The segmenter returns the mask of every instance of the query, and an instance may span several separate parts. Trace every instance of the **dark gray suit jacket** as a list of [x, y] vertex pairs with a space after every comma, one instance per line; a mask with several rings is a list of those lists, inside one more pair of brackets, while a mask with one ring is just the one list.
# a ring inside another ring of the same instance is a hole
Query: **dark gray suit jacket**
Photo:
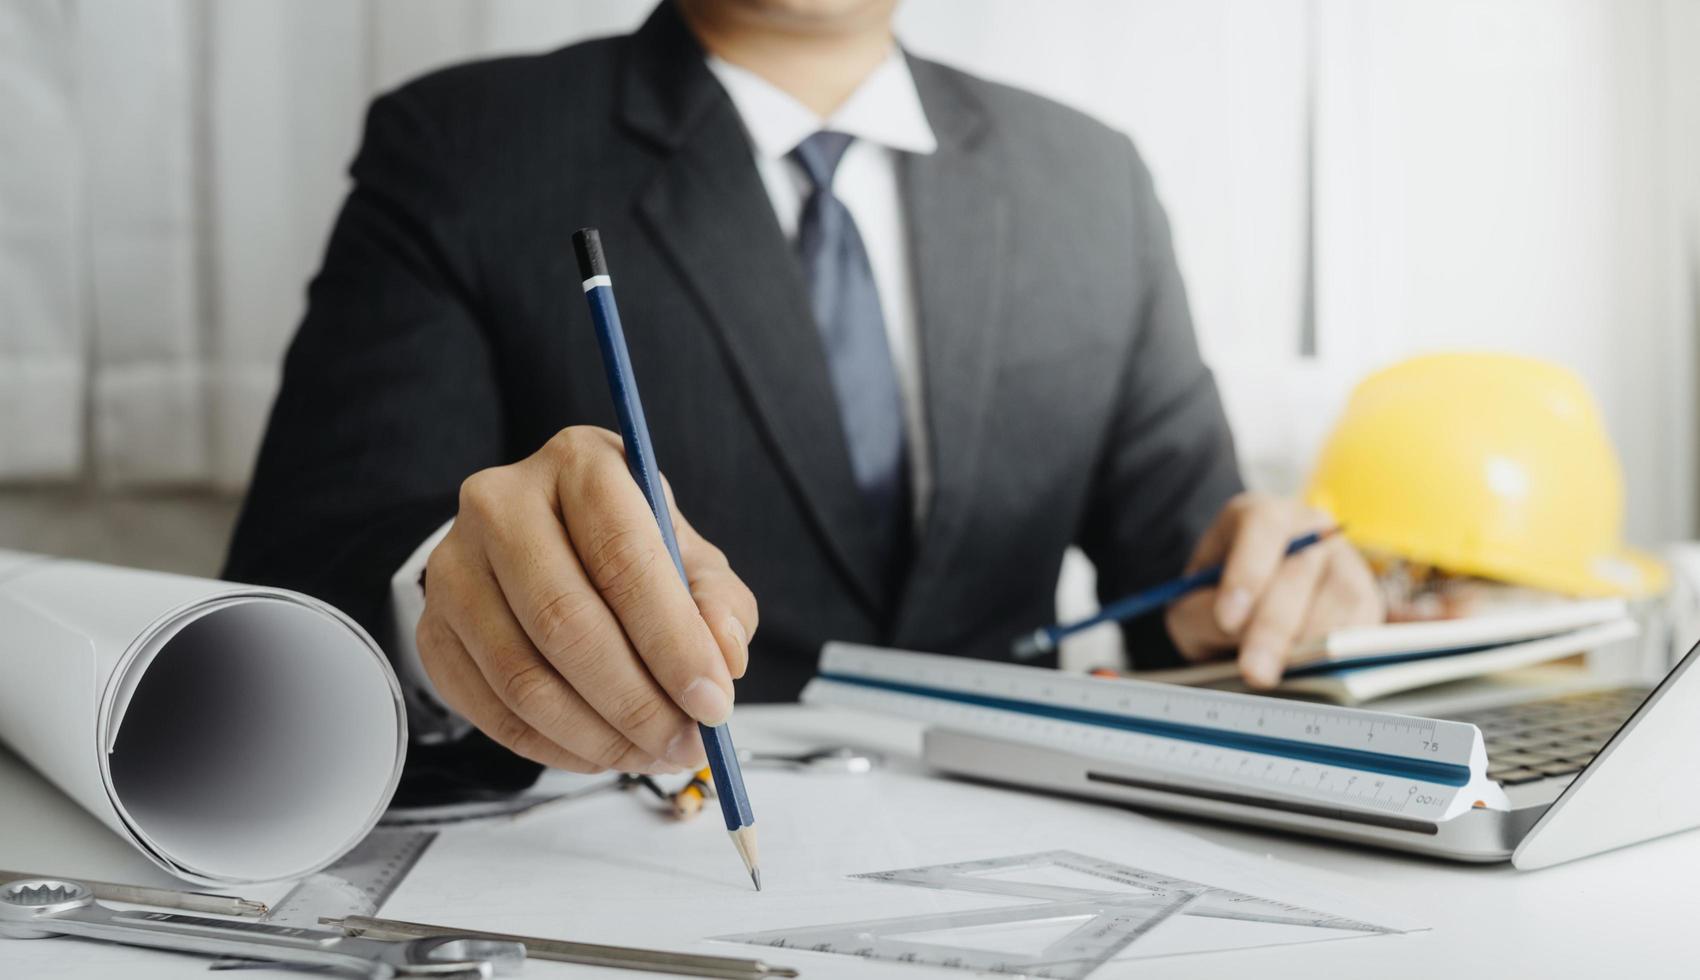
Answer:
[[[793, 699], [829, 637], [982, 657], [1005, 657], [1011, 638], [1049, 621], [1062, 553], [1078, 543], [1098, 565], [1100, 593], [1111, 598], [1178, 573], [1202, 527], [1241, 484], [1213, 378], [1200, 360], [1166, 222], [1147, 171], [1124, 135], [1047, 100], [911, 57], [911, 68], [940, 149], [900, 163], [910, 233], [936, 490], [905, 579], [886, 582], [869, 540], [800, 266], [778, 227], [736, 112], [676, 12], [665, 2], [636, 34], [580, 44], [553, 53], [457, 66], [413, 82], [373, 102], [351, 189], [310, 294], [225, 572], [232, 578], [299, 589], [339, 605], [382, 638], [387, 579], [421, 540], [455, 512], [458, 484], [475, 470], [524, 458], [565, 425], [616, 426], [568, 237], [580, 225], [602, 228], [659, 458], [685, 515], [725, 552], [759, 599], [762, 619], [740, 700]], [[1129, 631], [1136, 659], [1168, 655], [1160, 623]]]

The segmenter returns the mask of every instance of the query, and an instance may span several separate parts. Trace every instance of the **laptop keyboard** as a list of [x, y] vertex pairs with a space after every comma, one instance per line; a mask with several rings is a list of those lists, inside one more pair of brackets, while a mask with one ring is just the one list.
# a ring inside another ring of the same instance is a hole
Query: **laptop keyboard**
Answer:
[[1589, 691], [1475, 711], [1455, 716], [1454, 720], [1474, 723], [1483, 732], [1488, 758], [1488, 777], [1506, 786], [1577, 773], [1592, 761], [1599, 750], [1645, 699], [1650, 688], [1626, 687], [1599, 691]]

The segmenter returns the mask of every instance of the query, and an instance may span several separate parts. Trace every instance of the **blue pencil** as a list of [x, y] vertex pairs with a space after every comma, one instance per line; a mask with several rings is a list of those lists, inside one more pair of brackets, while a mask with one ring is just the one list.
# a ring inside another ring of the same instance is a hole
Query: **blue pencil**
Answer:
[[[594, 227], [578, 230], [572, 238], [609, 385], [613, 397], [630, 472], [646, 498], [680, 578], [689, 586], [668, 508], [660, 474], [623, 333], [599, 233]], [[759, 892], [761, 886], [753, 815], [728, 725], [699, 726], [727, 829]]]
[[[1018, 638], [1011, 647], [1015, 659], [1028, 660], [1055, 650], [1063, 638], [1106, 622], [1126, 622], [1166, 606], [1191, 592], [1218, 584], [1225, 568], [1217, 564], [1118, 600], [1104, 607], [1096, 615], [1071, 623], [1043, 627], [1029, 635]], [[1339, 532], [1339, 526], [1293, 538], [1284, 551], [1289, 556], [1306, 549]]]

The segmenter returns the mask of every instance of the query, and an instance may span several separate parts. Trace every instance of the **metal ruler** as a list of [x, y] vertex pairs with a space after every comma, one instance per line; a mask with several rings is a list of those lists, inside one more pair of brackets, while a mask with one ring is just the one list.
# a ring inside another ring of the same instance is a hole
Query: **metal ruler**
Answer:
[[275, 905], [265, 919], [274, 923], [318, 929], [320, 916], [374, 915], [394, 892], [436, 836], [435, 832], [379, 827], [342, 858], [325, 869], [303, 879]]
[[803, 692], [804, 702], [845, 706], [911, 718], [939, 727], [996, 736], [1144, 766], [1178, 778], [1265, 794], [1437, 821], [1453, 818], [1476, 805], [1507, 809], [1504, 791], [1486, 776], [1486, 750], [1479, 730], [1471, 724], [1157, 683], [1066, 674], [1049, 669], [832, 643], [824, 647], [818, 675]]
[[[718, 937], [722, 941], [855, 956], [865, 959], [1064, 980], [1080, 980], [1176, 915], [1314, 927], [1349, 934], [1387, 934], [1399, 930], [1065, 851], [1048, 852], [857, 875], [856, 879], [944, 890], [1034, 899], [1036, 903], [965, 911], [822, 925]], [[1083, 920], [1061, 937], [1027, 954], [931, 939], [927, 934], [992, 926], [1013, 927], [1070, 919]], [[1106, 881], [1105, 888], [1065, 886], [999, 878], [995, 875], [1056, 867]]]

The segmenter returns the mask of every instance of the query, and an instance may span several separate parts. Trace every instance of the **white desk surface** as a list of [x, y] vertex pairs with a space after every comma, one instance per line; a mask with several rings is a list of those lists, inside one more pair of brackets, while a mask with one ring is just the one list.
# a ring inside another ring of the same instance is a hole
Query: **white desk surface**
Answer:
[[[1158, 818], [1160, 823], [1229, 849], [1248, 865], [1268, 864], [1268, 858], [1335, 873], [1334, 888], [1359, 889], [1414, 913], [1432, 928], [1406, 935], [1190, 955], [1111, 964], [1096, 977], [1349, 977], [1694, 977], [1700, 972], [1700, 833], [1686, 833], [1536, 873], [1519, 873], [1506, 866], [1467, 866], [1172, 818]], [[0, 867], [169, 886], [172, 881], [11, 756], [0, 749]], [[796, 749], [847, 741], [892, 752], [899, 772], [918, 743], [918, 729], [905, 723], [792, 706], [740, 707], [733, 725], [743, 748]], [[205, 965], [187, 957], [61, 939], [0, 941], [0, 978], [154, 978], [206, 976]], [[962, 978], [961, 972], [877, 965], [849, 958], [716, 944], [695, 947], [723, 955], [762, 957], [802, 969], [804, 978], [867, 976]], [[411, 892], [405, 883], [384, 911], [494, 929], [501, 923], [469, 921], [452, 906], [431, 914], [448, 900], [423, 884]], [[526, 977], [631, 977], [637, 975], [534, 961], [525, 970]], [[1047, 848], [1038, 830], [1028, 840], [1011, 841], [1007, 854]], [[411, 880], [431, 879], [433, 846]], [[299, 977], [296, 973], [245, 970], [244, 978]], [[576, 802], [537, 820], [568, 821]], [[573, 874], [569, 853], [548, 873]], [[896, 866], [870, 857], [861, 870]], [[245, 890], [265, 899], [281, 892], [275, 889]], [[635, 898], [625, 916], [641, 915], [642, 901]], [[978, 789], [993, 803], [1004, 790]]]

